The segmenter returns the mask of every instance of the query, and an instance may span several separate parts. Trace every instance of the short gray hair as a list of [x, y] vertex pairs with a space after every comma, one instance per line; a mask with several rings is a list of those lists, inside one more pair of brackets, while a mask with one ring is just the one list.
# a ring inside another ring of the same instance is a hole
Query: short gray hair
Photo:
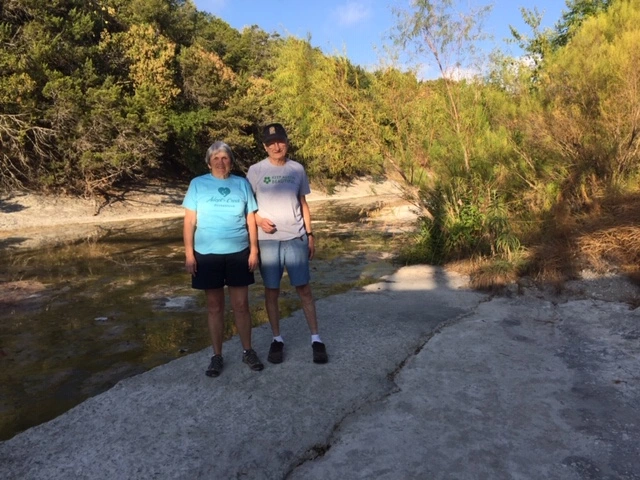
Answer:
[[210, 165], [210, 157], [221, 151], [225, 152], [229, 157], [232, 163], [234, 162], [234, 157], [231, 148], [225, 142], [221, 141], [216, 141], [209, 147], [206, 153], [205, 158], [205, 164]]

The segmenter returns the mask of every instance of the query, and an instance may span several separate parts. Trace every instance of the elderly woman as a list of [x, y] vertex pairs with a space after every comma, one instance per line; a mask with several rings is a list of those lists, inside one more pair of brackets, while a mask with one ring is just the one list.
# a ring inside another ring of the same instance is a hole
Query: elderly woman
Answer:
[[243, 349], [242, 361], [255, 371], [263, 370], [263, 365], [251, 345], [251, 322], [248, 298], [248, 285], [255, 283], [253, 270], [258, 267], [259, 259], [255, 213], [257, 206], [251, 187], [244, 178], [231, 174], [233, 156], [230, 148], [226, 143], [218, 141], [211, 145], [206, 153], [205, 161], [212, 172], [192, 179], [182, 205], [185, 209], [183, 232], [186, 259], [184, 268], [192, 275], [192, 288], [204, 290], [206, 297], [209, 330], [214, 353], [205, 374], [216, 378], [221, 372], [224, 364], [222, 355], [225, 303], [224, 285], [227, 286], [237, 329]]

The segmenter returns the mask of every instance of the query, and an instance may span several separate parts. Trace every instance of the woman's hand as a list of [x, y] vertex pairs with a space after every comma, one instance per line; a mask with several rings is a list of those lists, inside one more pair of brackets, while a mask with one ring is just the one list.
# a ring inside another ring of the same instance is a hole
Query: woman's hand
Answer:
[[253, 251], [250, 252], [248, 263], [249, 271], [253, 272], [253, 271], [259, 267], [259, 255], [257, 249], [255, 252]]
[[197, 270], [197, 263], [195, 258], [196, 257], [192, 255], [187, 257], [185, 261], [185, 270], [190, 274], [193, 276], [196, 274]]

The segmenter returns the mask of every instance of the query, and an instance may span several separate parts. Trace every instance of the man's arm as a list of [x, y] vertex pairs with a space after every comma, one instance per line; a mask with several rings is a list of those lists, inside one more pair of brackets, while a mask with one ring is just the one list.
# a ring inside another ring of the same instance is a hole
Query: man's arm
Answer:
[[305, 229], [308, 235], [309, 249], [309, 259], [313, 259], [315, 252], [315, 238], [312, 230], [310, 210], [309, 206], [306, 200], [306, 195], [300, 195], [299, 198]]
[[[258, 209], [255, 213], [255, 222], [258, 227], [262, 229], [265, 233], [270, 234], [276, 232], [276, 225], [270, 220], [261, 216]], [[250, 185], [254, 195], [257, 201], [257, 179], [255, 171], [256, 166], [252, 165], [248, 170], [246, 178]]]

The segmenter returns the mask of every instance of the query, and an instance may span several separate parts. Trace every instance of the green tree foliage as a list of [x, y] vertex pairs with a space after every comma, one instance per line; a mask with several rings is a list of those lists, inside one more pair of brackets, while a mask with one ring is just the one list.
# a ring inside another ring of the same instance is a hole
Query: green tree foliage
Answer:
[[397, 43], [405, 47], [412, 47], [419, 59], [431, 65], [435, 65], [442, 78], [447, 80], [443, 84], [447, 100], [448, 119], [458, 138], [465, 169], [470, 172], [470, 156], [465, 138], [467, 134], [464, 130], [464, 121], [461, 117], [457, 85], [457, 79], [464, 75], [463, 70], [475, 67], [475, 43], [484, 37], [478, 27], [482, 18], [488, 10], [487, 6], [465, 14], [457, 10], [456, 2], [452, 0], [433, 1], [429, 0], [412, 1], [413, 10], [409, 12], [397, 12], [401, 20], [398, 26]]
[[367, 91], [359, 85], [360, 74], [349, 61], [343, 58], [328, 58], [318, 50], [311, 47], [308, 41], [290, 38], [284, 41], [279, 49], [275, 67], [271, 80], [270, 102], [278, 107], [280, 121], [289, 127], [293, 144], [299, 157], [307, 164], [311, 175], [342, 179], [348, 179], [358, 175], [380, 171], [381, 163], [379, 151], [372, 140], [370, 127], [371, 105], [367, 98]]
[[553, 140], [551, 147], [557, 159], [567, 172], [561, 191], [563, 199], [572, 203], [572, 208], [590, 204], [607, 192], [624, 191], [627, 180], [637, 178], [639, 162], [640, 102], [640, 54], [636, 47], [640, 41], [640, 3], [624, 0], [612, 3], [608, 9], [586, 19], [567, 44], [549, 58], [544, 78], [542, 99], [546, 109], [544, 118], [548, 134]]
[[[434, 95], [429, 86], [419, 81], [413, 72], [403, 72], [394, 68], [386, 68], [375, 73], [370, 87], [374, 113], [372, 129], [376, 134], [372, 136], [372, 142], [377, 143], [385, 161], [389, 165], [403, 178], [406, 188], [406, 194], [416, 206], [420, 206], [420, 191], [432, 188], [435, 184], [434, 168], [429, 153], [436, 136], [437, 124], [442, 120], [436, 112], [443, 112], [435, 104], [441, 99]], [[430, 212], [425, 207], [424, 214], [431, 216]]]
[[565, 46], [569, 40], [579, 28], [584, 20], [606, 10], [612, 4], [612, 0], [566, 0], [567, 11], [563, 12], [561, 20], [556, 24], [554, 33], [551, 39], [552, 46], [556, 49]]
[[0, 182], [3, 188], [28, 188], [58, 190], [89, 195], [106, 192], [119, 181], [150, 175], [156, 167], [201, 171], [203, 151], [216, 139], [225, 139], [234, 146], [245, 166], [259, 155], [254, 136], [270, 110], [266, 98], [269, 83], [261, 77], [269, 72], [272, 37], [255, 27], [237, 33], [220, 19], [197, 11], [191, 1], [165, 0], [53, 0], [49, 2], [30, 0], [7, 0], [0, 9], [0, 137]]
[[[265, 155], [259, 142], [262, 124], [278, 120], [289, 128], [294, 156], [305, 163], [315, 180], [349, 180], [360, 174], [397, 173], [404, 180], [407, 195], [421, 211], [420, 229], [410, 259], [435, 263], [468, 256], [495, 256], [509, 263], [518, 257], [527, 232], [558, 214], [578, 214], [598, 207], [599, 200], [618, 193], [638, 192], [639, 86], [640, 3], [629, 0], [571, 0], [555, 29], [542, 31], [539, 12], [523, 10], [524, 19], [534, 33], [529, 37], [513, 32], [527, 59], [497, 58], [488, 76], [480, 77], [482, 61], [473, 51], [482, 37], [481, 22], [487, 7], [465, 12], [466, 2], [414, 0], [408, 12], [398, 12], [397, 45], [415, 57], [412, 72], [390, 67], [369, 73], [341, 56], [328, 56], [311, 46], [309, 39], [281, 38], [252, 26], [237, 32], [221, 19], [196, 10], [191, 0], [5, 0], [0, 6], [0, 186], [96, 195], [132, 178], [150, 178], [162, 168], [190, 176], [204, 171], [203, 153], [214, 140], [224, 139], [234, 148], [240, 172]], [[438, 79], [421, 80], [416, 72], [437, 72]]]
[[529, 9], [522, 7], [520, 9], [524, 22], [532, 31], [530, 36], [525, 34], [510, 26], [510, 29], [513, 39], [526, 54], [528, 59], [534, 64], [532, 79], [536, 82], [538, 71], [542, 68], [544, 60], [553, 52], [566, 45], [585, 19], [607, 9], [613, 0], [566, 0], [567, 10], [563, 12], [561, 20], [556, 24], [554, 29], [540, 29], [543, 17], [537, 8]]
[[433, 2], [426, 0], [413, 2], [411, 12], [399, 12], [400, 20], [396, 42], [406, 48], [410, 46], [416, 54], [430, 65], [434, 65], [441, 76], [440, 80], [429, 82], [421, 87], [425, 100], [419, 111], [422, 128], [408, 127], [408, 140], [417, 134], [422, 143], [418, 150], [403, 161], [401, 168], [405, 173], [404, 178], [414, 178], [414, 171], [419, 172], [418, 194], [423, 214], [424, 226], [418, 243], [423, 253], [422, 258], [433, 262], [468, 254], [509, 254], [516, 242], [511, 232], [506, 204], [508, 191], [502, 190], [503, 170], [494, 160], [499, 151], [504, 133], [490, 123], [490, 97], [479, 79], [465, 80], [460, 74], [461, 70], [475, 65], [474, 45], [484, 37], [478, 28], [483, 15], [488, 11], [486, 7], [467, 13], [459, 11], [457, 3], [452, 1]]
[[63, 162], [61, 153], [57, 148], [58, 138], [66, 136], [65, 128], [73, 121], [79, 107], [73, 103], [77, 95], [78, 85], [88, 80], [85, 76], [93, 51], [91, 43], [98, 30], [95, 4], [70, 0], [57, 0], [44, 3], [28, 0], [10, 0], [4, 4], [0, 14], [1, 49], [0, 57], [3, 67], [0, 73], [0, 123], [2, 131], [2, 154], [0, 158], [3, 186], [10, 187], [25, 185], [57, 185]]

